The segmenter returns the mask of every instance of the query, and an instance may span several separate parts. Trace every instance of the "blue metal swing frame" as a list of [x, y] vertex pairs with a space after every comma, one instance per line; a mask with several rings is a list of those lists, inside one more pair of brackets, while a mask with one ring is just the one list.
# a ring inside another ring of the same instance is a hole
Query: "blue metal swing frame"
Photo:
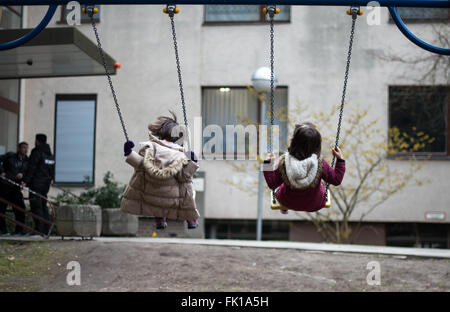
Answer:
[[[382, 7], [388, 7], [391, 17], [401, 32], [412, 42], [416, 45], [430, 52], [445, 55], [450, 55], [450, 49], [434, 46], [422, 40], [415, 35], [406, 27], [397, 11], [397, 7], [416, 7], [439, 8], [449, 8], [450, 4], [449, 0], [377, 0], [378, 4]], [[274, 4], [281, 5], [300, 5], [323, 6], [367, 6], [369, 0], [279, 0], [275, 1], [253, 0], [177, 0], [175, 4], [184, 5], [206, 5], [210, 4], [245, 5], [253, 5], [257, 4], [262, 5]], [[49, 5], [49, 9], [42, 20], [33, 30], [22, 37], [13, 41], [0, 44], [0, 51], [5, 50], [12, 49], [24, 44], [38, 35], [49, 23], [56, 11], [58, 5], [65, 5], [71, 0], [0, 0], [0, 5]], [[98, 5], [160, 5], [173, 4], [171, 2], [156, 0], [78, 0], [79, 3], [85, 5], [93, 4], [93, 2]]]

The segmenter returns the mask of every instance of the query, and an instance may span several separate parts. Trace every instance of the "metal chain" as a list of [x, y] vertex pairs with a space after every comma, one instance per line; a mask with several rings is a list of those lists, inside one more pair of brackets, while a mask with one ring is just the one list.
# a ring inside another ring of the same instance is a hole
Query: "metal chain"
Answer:
[[174, 46], [176, 61], [179, 85], [181, 100], [183, 115], [187, 138], [188, 148], [190, 143], [189, 142], [188, 125], [186, 109], [184, 94], [181, 69], [179, 55], [178, 51], [178, 47], [176, 33], [174, 19], [174, 15], [173, 13], [169, 13], [170, 20], [171, 22], [172, 34]]
[[52, 214], [52, 217], [55, 218], [55, 210], [54, 205], [58, 205], [46, 197], [32, 190], [28, 187], [21, 187], [23, 186], [15, 182], [8, 178], [0, 176], [0, 178], [6, 182], [7, 182], [24, 190], [46, 201], [50, 206]]
[[[335, 148], [337, 148], [339, 143], [343, 113], [345, 101], [347, 86], [348, 79], [351, 60], [353, 42], [356, 22], [356, 14], [352, 14], [352, 22], [350, 36], [347, 58], [346, 68], [345, 71], [343, 88], [340, 109], [338, 124], [335, 142]], [[331, 167], [334, 168], [336, 158], [333, 154], [333, 158], [331, 163]], [[329, 182], [326, 185], [326, 200], [328, 200], [328, 196]]]
[[270, 85], [270, 124], [271, 126], [269, 138], [269, 143], [268, 150], [270, 154], [272, 151], [272, 134], [274, 122], [274, 21], [274, 15], [272, 11], [270, 14], [269, 12], [270, 20], [270, 66], [271, 70]]
[[16, 186], [21, 189], [25, 190], [34, 195], [38, 197], [43, 199], [49, 203], [54, 203], [46, 197], [32, 190], [28, 187], [22, 187], [22, 185], [17, 183], [10, 179], [5, 177], [0, 176], [0, 179], [4, 180], [4, 181], [9, 183], [15, 186]]
[[[271, 68], [270, 86], [270, 131], [268, 143], [268, 152], [272, 154], [272, 140], [274, 120], [274, 15], [276, 11], [276, 7], [270, 7], [272, 8], [267, 7], [267, 12], [269, 13], [270, 23], [270, 70]], [[275, 190], [272, 190], [272, 197], [274, 200], [274, 205], [276, 202]]]
[[93, 14], [89, 14], [91, 21], [92, 27], [94, 31], [100, 56], [101, 56], [102, 61], [105, 72], [106, 73], [109, 84], [116, 108], [122, 127], [124, 135], [126, 139], [126, 141], [130, 141], [129, 140], [125, 125], [116, 94], [112, 81], [109, 70], [108, 71], [106, 60], [104, 54], [99, 37], [98, 32], [95, 21], [94, 22]]

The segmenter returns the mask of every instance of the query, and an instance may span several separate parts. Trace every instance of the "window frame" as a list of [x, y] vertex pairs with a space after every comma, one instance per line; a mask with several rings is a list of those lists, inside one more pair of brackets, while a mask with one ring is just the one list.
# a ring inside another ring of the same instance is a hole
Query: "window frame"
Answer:
[[[19, 102], [16, 102], [10, 99], [0, 96], [0, 109], [1, 109], [7, 112], [12, 113], [17, 115], [17, 126], [16, 124], [17, 137], [19, 140], [20, 128], [19, 124], [20, 116], [20, 104], [19, 106], [20, 98], [20, 89], [21, 87], [19, 83]], [[17, 143], [19, 142], [18, 140]], [[9, 151], [4, 151], [7, 152]]]
[[[16, 83], [17, 83], [18, 90], [17, 91], [17, 103], [15, 100], [1, 96], [0, 97], [0, 108], [11, 113], [13, 113], [17, 115], [17, 125], [16, 127], [18, 143], [19, 143], [20, 133], [20, 115], [21, 107], [20, 109], [22, 83], [20, 83], [20, 79], [11, 79]], [[6, 80], [4, 81], [8, 81], [10, 80]], [[22, 11], [22, 6], [21, 9]]]
[[[448, 10], [448, 15], [447, 19], [443, 18], [414, 18], [402, 17], [401, 14], [401, 8], [403, 7], [398, 7], [397, 9], [399, 13], [400, 16], [404, 22], [413, 23], [438, 23], [448, 21], [446, 20], [450, 19], [450, 9], [446, 9]], [[389, 15], [389, 23], [394, 24], [394, 20], [392, 18], [390, 14]]]
[[[203, 99], [203, 89], [219, 89], [224, 87], [232, 89], [249, 89], [249, 86], [235, 85], [210, 85], [206, 86], [201, 86], [201, 96]], [[235, 151], [234, 155], [234, 159], [226, 159], [226, 150], [223, 150], [223, 160], [229, 160], [236, 161], [249, 160], [249, 155], [247, 152], [247, 145], [245, 148], [245, 154], [243, 155]], [[261, 126], [261, 100], [256, 98], [257, 104], [257, 118], [256, 122]], [[203, 150], [204, 143], [203, 130], [204, 130], [203, 123], [203, 102], [201, 102], [202, 129], [202, 155], [214, 155], [210, 153], [205, 153]], [[286, 89], [287, 97], [285, 98], [289, 99], [289, 89], [288, 85], [278, 85], [275, 89]], [[257, 129], [258, 142], [257, 140], [257, 154], [259, 154], [260, 147], [259, 136], [259, 126]], [[289, 142], [289, 135], [287, 132], [289, 128], [289, 123], [286, 126], [286, 141]], [[289, 102], [287, 101], [286, 104], [286, 109], [289, 110]], [[236, 159], [242, 156], [246, 159]], [[223, 140], [227, 139], [224, 135]], [[280, 153], [284, 151], [285, 150], [280, 150]]]
[[[98, 98], [98, 94], [60, 94], [56, 93], [55, 96], [55, 101], [54, 124], [54, 144], [53, 142], [54, 150], [54, 157], [56, 161], [57, 150], [56, 146], [57, 132], [57, 119], [58, 105], [58, 101], [73, 101], [94, 100], [95, 104], [94, 113], [95, 111], [94, 122], [94, 131], [93, 150], [92, 179], [89, 183], [83, 182], [60, 182], [54, 181], [54, 186], [77, 187], [90, 187], [95, 185], [95, 175], [96, 169], [95, 165], [96, 161], [96, 149], [97, 127], [97, 118]], [[56, 177], [56, 166], [55, 168], [55, 179]]]
[[7, 98], [0, 96], [0, 108], [2, 109], [16, 114], [19, 115], [20, 107], [19, 103], [11, 100]]
[[388, 159], [397, 160], [402, 160], [415, 159], [424, 160], [428, 159], [435, 160], [450, 160], [450, 87], [447, 85], [389, 85], [387, 95], [388, 99], [388, 144], [390, 139], [389, 134], [389, 129], [392, 127], [391, 122], [391, 117], [390, 113], [392, 104], [389, 96], [391, 87], [441, 87], [448, 88], [449, 94], [447, 97], [447, 113], [445, 117], [447, 125], [446, 134], [446, 152], [406, 152], [404, 153], [400, 152], [386, 155]]
[[[267, 24], [270, 22], [265, 19], [265, 14], [263, 13], [263, 9], [267, 6], [263, 5], [260, 5], [259, 12], [259, 20], [249, 21], [241, 21], [237, 20], [229, 21], [206, 21], [206, 5], [203, 5], [203, 21], [202, 25], [205, 26], [214, 26], [235, 25], [258, 25]], [[289, 10], [289, 16], [288, 20], [279, 21], [275, 20], [274, 19], [274, 24], [286, 24], [291, 23], [291, 10]]]
[[19, 12], [13, 8], [11, 7], [13, 6], [6, 5], [2, 7], [5, 7], [14, 14], [22, 18], [22, 12], [23, 8], [21, 6], [21, 11]]
[[0, 4], [0, 11], [3, 8], [5, 8], [10, 12], [15, 15], [19, 17], [19, 20], [20, 28], [22, 28], [22, 21], [23, 17], [22, 15], [23, 9], [22, 5], [20, 8], [20, 12], [15, 9], [11, 6], [5, 5], [6, 6], [1, 6]]

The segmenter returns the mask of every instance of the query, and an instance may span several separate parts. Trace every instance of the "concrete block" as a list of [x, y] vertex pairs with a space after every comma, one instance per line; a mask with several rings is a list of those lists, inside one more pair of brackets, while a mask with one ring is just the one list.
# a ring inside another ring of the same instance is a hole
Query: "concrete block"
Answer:
[[67, 205], [56, 208], [56, 222], [57, 232], [62, 236], [100, 237], [102, 226], [102, 212], [100, 206], [94, 205]]
[[122, 212], [119, 208], [108, 208], [106, 209], [102, 209], [102, 235], [117, 236], [136, 236], [139, 227], [138, 216]]

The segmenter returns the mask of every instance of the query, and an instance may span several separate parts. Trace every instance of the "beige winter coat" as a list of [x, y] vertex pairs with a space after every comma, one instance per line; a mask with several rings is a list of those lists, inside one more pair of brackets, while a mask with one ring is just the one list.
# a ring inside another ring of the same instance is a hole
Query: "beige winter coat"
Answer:
[[144, 147], [137, 153], [133, 151], [125, 161], [134, 167], [135, 171], [124, 194], [121, 205], [121, 210], [127, 213], [146, 216], [165, 217], [169, 219], [180, 220], [195, 220], [200, 217], [195, 204], [192, 183], [192, 178], [195, 172], [199, 168], [197, 164], [189, 159], [182, 150], [182, 147], [176, 144], [171, 144], [161, 141], [150, 135], [150, 141], [144, 143]]

